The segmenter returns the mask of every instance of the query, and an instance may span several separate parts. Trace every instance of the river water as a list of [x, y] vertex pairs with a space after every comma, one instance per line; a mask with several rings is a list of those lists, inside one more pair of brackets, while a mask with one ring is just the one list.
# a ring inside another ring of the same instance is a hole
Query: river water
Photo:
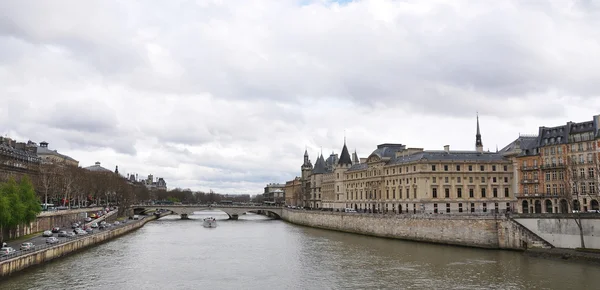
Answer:
[[[0, 282], [0, 290], [23, 289], [159, 289], [163, 290], [178, 289], [600, 289], [600, 266], [527, 257], [518, 252], [476, 249], [376, 238], [297, 226], [253, 214], [242, 215], [238, 221], [225, 220], [228, 216], [219, 212], [206, 213], [191, 216], [192, 220], [180, 220], [173, 215], [148, 223], [141, 229], [117, 239], [41, 266], [32, 268]], [[219, 218], [217, 229], [203, 228], [201, 219], [209, 215]]]

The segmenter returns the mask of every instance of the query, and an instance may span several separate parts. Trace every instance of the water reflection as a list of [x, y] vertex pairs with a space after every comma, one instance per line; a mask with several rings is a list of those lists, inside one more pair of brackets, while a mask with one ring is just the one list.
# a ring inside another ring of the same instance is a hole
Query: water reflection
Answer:
[[[221, 212], [201, 212], [190, 216], [191, 220], [180, 220], [174, 215], [149, 224], [133, 233], [66, 258], [33, 269], [0, 282], [0, 289], [47, 289], [49, 285], [57, 289], [282, 289], [429, 289], [579, 289], [596, 288], [593, 278], [600, 275], [600, 267], [589, 265], [539, 259], [524, 256], [517, 252], [475, 249], [376, 238], [297, 226], [253, 214], [242, 215], [238, 221], [227, 220], [227, 215]], [[218, 219], [218, 227], [213, 229], [202, 228], [202, 218], [212, 216]]]

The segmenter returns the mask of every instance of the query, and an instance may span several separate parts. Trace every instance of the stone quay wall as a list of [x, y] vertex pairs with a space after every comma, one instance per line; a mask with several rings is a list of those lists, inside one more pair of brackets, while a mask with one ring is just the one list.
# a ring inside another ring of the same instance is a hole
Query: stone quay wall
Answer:
[[63, 210], [59, 211], [43, 212], [39, 214], [36, 220], [25, 226], [20, 226], [9, 230], [0, 228], [0, 240], [5, 240], [12, 239], [31, 234], [48, 230], [55, 226], [70, 226], [71, 223], [75, 221], [81, 221], [84, 215], [93, 213], [102, 210], [101, 206], [93, 208], [86, 208], [71, 210]]
[[102, 243], [140, 228], [146, 223], [157, 218], [154, 216], [150, 216], [138, 221], [133, 221], [128, 224], [109, 231], [104, 231], [68, 242], [59, 244], [55, 246], [37, 251], [24, 255], [18, 256], [12, 259], [7, 260], [0, 263], [0, 278], [7, 276], [20, 271], [26, 268], [44, 263], [70, 254], [85, 248]]
[[482, 248], [523, 250], [535, 247], [543, 248], [552, 246], [504, 215], [454, 215], [408, 214], [392, 215], [330, 212], [322, 211], [310, 211], [283, 209], [282, 219], [291, 223], [306, 226], [379, 237], [428, 242], [442, 244], [465, 246]]

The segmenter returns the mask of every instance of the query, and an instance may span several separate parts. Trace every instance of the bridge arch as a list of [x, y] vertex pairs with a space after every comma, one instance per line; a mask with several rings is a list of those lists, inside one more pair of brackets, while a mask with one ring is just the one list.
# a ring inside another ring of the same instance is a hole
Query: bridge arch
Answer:
[[236, 220], [241, 215], [248, 212], [257, 213], [261, 213], [276, 219], [281, 219], [282, 211], [282, 207], [260, 206], [219, 206], [197, 205], [133, 205], [131, 208], [133, 209], [134, 213], [141, 214], [151, 210], [160, 209], [165, 209], [182, 216], [182, 218], [195, 212], [210, 210], [218, 210], [227, 214], [229, 218]]

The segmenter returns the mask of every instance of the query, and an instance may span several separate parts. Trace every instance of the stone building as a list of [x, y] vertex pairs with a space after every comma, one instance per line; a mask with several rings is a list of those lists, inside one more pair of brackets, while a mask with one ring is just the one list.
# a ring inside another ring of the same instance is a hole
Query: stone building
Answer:
[[294, 206], [301, 206], [301, 197], [302, 187], [301, 178], [296, 176], [293, 180], [287, 181], [284, 187], [285, 204], [287, 205]]
[[27, 144], [23, 142], [17, 142], [10, 138], [0, 136], [0, 182], [7, 180], [12, 176], [21, 176], [25, 174], [34, 176], [38, 174], [41, 160], [35, 153], [34, 151], [27, 147]]
[[311, 185], [311, 198], [319, 198], [318, 193], [322, 193], [319, 203], [324, 207], [336, 210], [351, 208], [361, 211], [376, 212], [417, 213], [462, 213], [501, 212], [513, 209], [515, 201], [514, 195], [516, 188], [513, 178], [513, 162], [500, 152], [484, 152], [478, 117], [474, 151], [451, 151], [448, 145], [442, 150], [425, 150], [421, 148], [407, 148], [402, 144], [385, 143], [380, 145], [361, 163], [356, 153], [351, 159], [345, 143], [339, 160], [330, 172], [324, 169], [322, 156], [320, 156], [310, 177]]
[[517, 195], [518, 201], [518, 211], [525, 213], [567, 213], [575, 210], [586, 211], [599, 209], [599, 188], [600, 180], [598, 175], [599, 167], [600, 138], [599, 127], [600, 115], [595, 115], [591, 121], [579, 122], [569, 122], [564, 125], [552, 127], [539, 127], [538, 135], [533, 137], [520, 137], [512, 144], [519, 147], [512, 150], [511, 156], [515, 158], [518, 169], [516, 176], [520, 184]]
[[[74, 166], [78, 166], [79, 162], [71, 157], [60, 153], [56, 150], [51, 150], [48, 148], [49, 142], [42, 141], [39, 145], [40, 146], [35, 148], [35, 152], [37, 156], [41, 158], [42, 162], [46, 163], [59, 164], [64, 164]], [[35, 143], [31, 142], [27, 145], [35, 145]]]
[[285, 194], [284, 190], [285, 186], [284, 184], [274, 183], [270, 183], [265, 186], [263, 195], [264, 199], [264, 202], [268, 203], [279, 204], [283, 204], [285, 201]]

